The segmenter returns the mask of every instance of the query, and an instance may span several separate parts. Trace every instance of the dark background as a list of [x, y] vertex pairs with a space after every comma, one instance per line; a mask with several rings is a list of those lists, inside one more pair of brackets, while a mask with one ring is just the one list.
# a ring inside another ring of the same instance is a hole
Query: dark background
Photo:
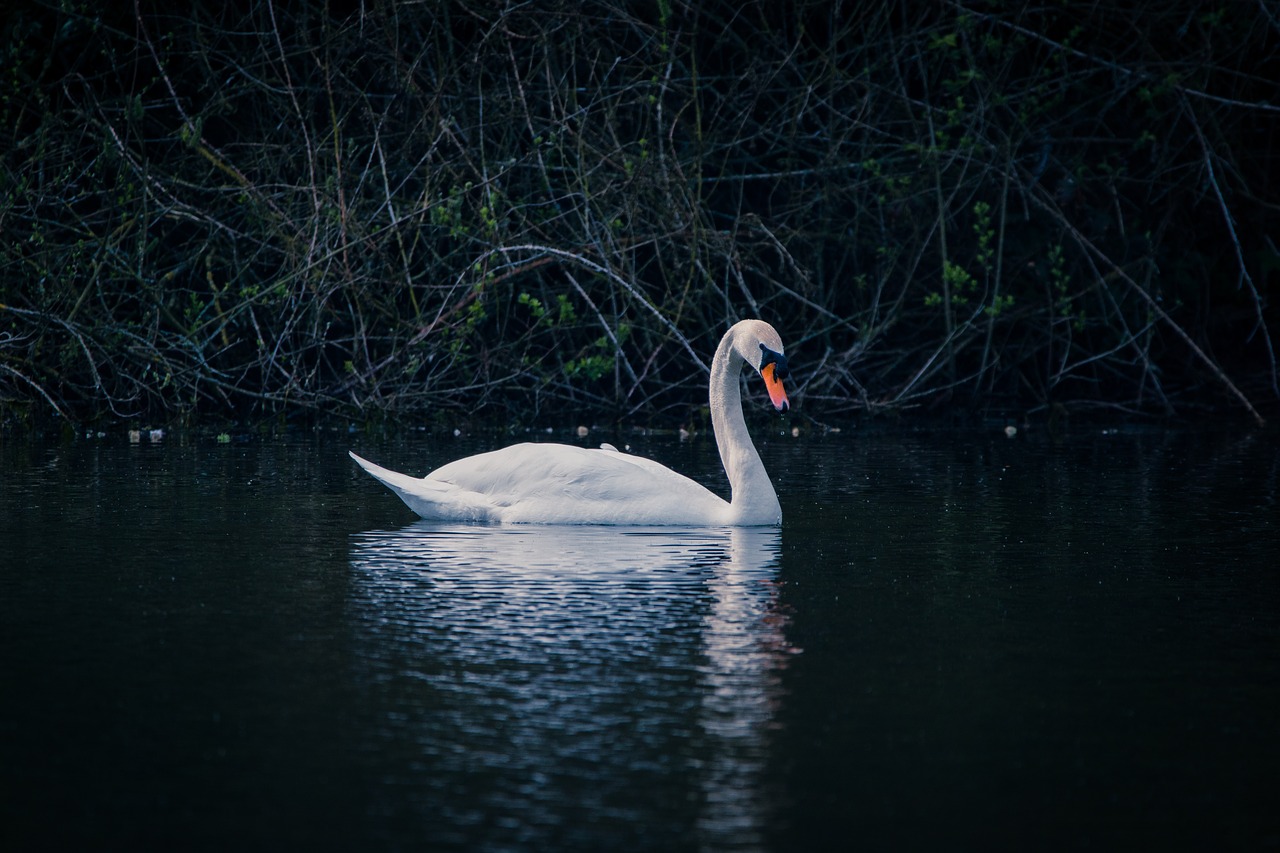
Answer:
[[0, 16], [0, 414], [10, 426], [56, 413], [71, 420], [166, 421], [304, 413], [533, 424], [570, 413], [672, 424], [697, 420], [710, 353], [731, 320], [758, 315], [779, 327], [795, 368], [793, 397], [806, 417], [830, 424], [870, 412], [974, 414], [1016, 421], [1086, 414], [1262, 419], [1277, 408], [1277, 133], [1280, 123], [1280, 20], [1275, 3], [658, 3], [73, 3], [18, 2]]

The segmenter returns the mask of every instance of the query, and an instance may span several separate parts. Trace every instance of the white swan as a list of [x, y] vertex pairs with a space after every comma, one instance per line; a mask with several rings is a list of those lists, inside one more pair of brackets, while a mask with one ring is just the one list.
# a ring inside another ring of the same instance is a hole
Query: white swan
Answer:
[[422, 518], [513, 523], [737, 526], [781, 524], [781, 511], [776, 493], [747, 431], [741, 406], [739, 377], [746, 363], [760, 372], [775, 408], [782, 413], [790, 406], [782, 381], [788, 373], [780, 337], [770, 324], [757, 320], [742, 320], [729, 329], [717, 348], [710, 374], [710, 403], [712, 426], [731, 491], [731, 502], [723, 499], [696, 482], [652, 460], [622, 453], [607, 444], [597, 450], [552, 443], [524, 443], [450, 462], [421, 479], [384, 469], [350, 452], [351, 457], [371, 475], [390, 488]]

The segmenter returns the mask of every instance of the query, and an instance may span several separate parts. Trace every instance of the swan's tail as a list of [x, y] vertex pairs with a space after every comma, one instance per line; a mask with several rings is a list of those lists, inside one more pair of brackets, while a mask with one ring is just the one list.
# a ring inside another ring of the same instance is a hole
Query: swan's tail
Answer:
[[411, 492], [422, 486], [423, 480], [390, 470], [364, 459], [353, 452], [349, 452], [350, 457], [355, 461], [369, 474], [398, 493], [402, 493], [407, 490]]
[[381, 467], [349, 451], [349, 455], [368, 473], [393, 491], [415, 512], [425, 518], [451, 517], [459, 513], [450, 511], [456, 489], [447, 484], [410, 476]]

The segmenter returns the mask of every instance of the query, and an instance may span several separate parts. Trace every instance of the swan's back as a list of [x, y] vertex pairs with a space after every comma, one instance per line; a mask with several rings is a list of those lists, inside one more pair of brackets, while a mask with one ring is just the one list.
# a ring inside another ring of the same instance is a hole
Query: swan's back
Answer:
[[588, 449], [561, 444], [523, 443], [457, 460], [440, 467], [421, 480], [391, 482], [366, 465], [366, 469], [396, 491], [412, 509], [425, 518], [532, 523], [627, 524], [654, 525], [686, 524], [711, 525], [730, 523], [730, 504], [694, 481], [651, 460], [627, 455], [610, 449]]

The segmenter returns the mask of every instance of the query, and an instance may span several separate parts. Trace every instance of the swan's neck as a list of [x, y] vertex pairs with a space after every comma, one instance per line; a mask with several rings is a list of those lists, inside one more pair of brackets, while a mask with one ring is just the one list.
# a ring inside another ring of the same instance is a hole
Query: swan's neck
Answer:
[[781, 517], [780, 505], [773, 486], [747, 430], [741, 404], [740, 377], [745, 361], [734, 348], [732, 331], [721, 340], [712, 365], [710, 383], [710, 405], [712, 424], [722, 462], [730, 484], [732, 524], [778, 524]]

